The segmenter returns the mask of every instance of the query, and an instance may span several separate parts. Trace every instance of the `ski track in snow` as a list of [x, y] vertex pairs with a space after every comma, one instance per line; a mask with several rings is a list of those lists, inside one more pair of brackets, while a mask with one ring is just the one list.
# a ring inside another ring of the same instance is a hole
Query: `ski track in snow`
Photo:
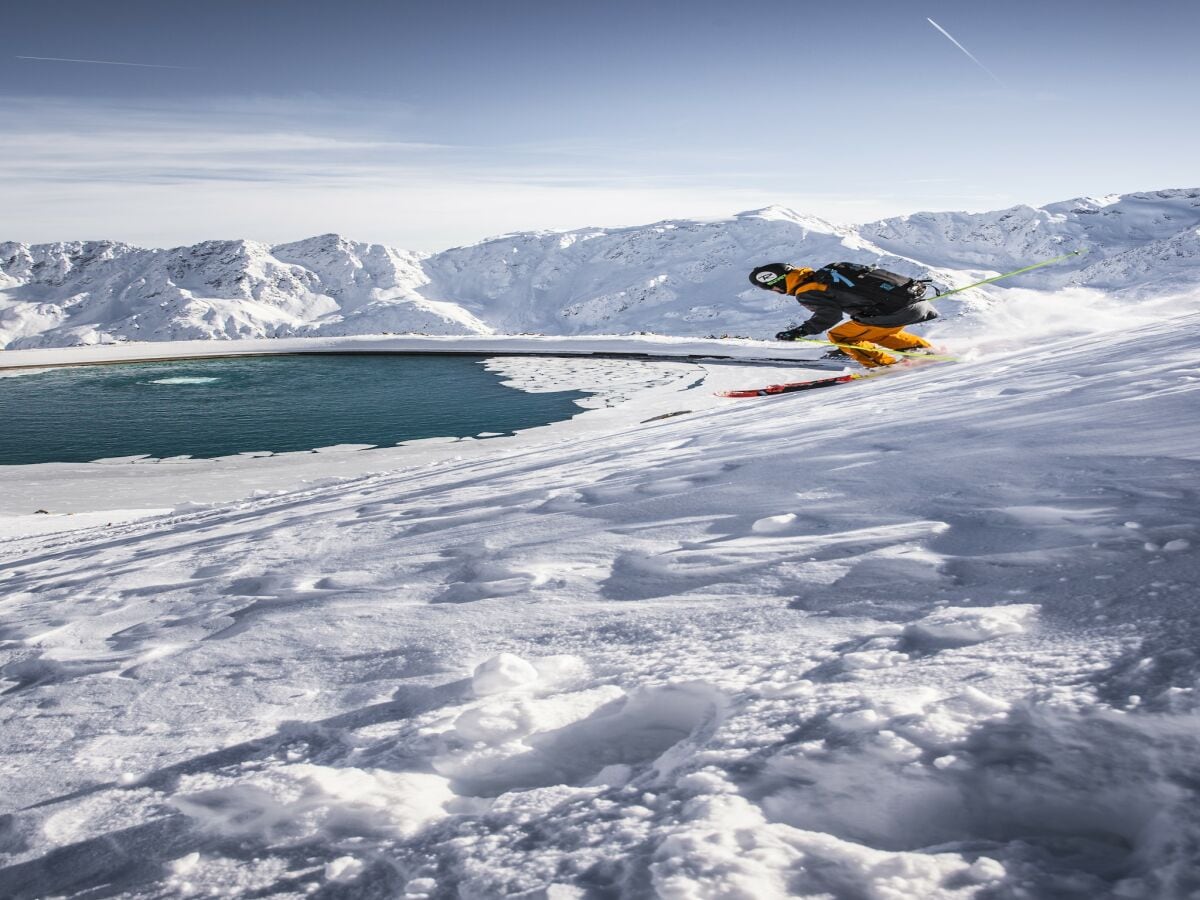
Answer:
[[[1196, 755], [1198, 461], [1194, 422], [1200, 371], [1193, 314], [1127, 335], [1095, 335], [990, 359], [808, 394], [723, 403], [694, 414], [472, 459], [434, 464], [75, 533], [18, 539], [0, 547], [3, 743], [0, 896], [159, 896], [837, 898], [1189, 897], [1200, 890]], [[492, 362], [526, 390], [563, 386], [596, 361]], [[615, 364], [596, 406], [620, 403], [630, 363]]]

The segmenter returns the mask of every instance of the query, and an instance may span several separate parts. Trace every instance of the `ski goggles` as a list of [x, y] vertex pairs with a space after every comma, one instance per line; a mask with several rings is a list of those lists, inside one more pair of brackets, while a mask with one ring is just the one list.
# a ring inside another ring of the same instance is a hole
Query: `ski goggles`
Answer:
[[784, 281], [787, 277], [787, 273], [782, 274], [771, 277], [763, 277], [772, 275], [768, 272], [763, 272], [755, 277], [755, 281], [761, 286], [765, 288], [772, 288], [777, 284]]

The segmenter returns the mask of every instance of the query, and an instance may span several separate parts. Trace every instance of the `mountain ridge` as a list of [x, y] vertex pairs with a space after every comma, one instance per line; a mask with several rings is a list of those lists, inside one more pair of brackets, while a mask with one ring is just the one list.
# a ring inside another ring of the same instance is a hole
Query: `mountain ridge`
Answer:
[[213, 240], [182, 247], [148, 249], [108, 240], [36, 244], [0, 243], [0, 348], [23, 349], [146, 340], [214, 339], [411, 332], [431, 334], [543, 333], [574, 334], [650, 331], [691, 336], [718, 333], [769, 335], [798, 312], [791, 299], [753, 289], [744, 278], [752, 266], [777, 259], [815, 266], [839, 258], [877, 264], [952, 287], [1082, 246], [1091, 251], [1081, 259], [1011, 280], [1011, 286], [1046, 288], [1078, 286], [1142, 296], [1200, 287], [1200, 187], [1078, 198], [1036, 207], [1021, 205], [986, 213], [920, 212], [853, 226], [838, 225], [776, 204], [718, 219], [676, 219], [635, 226], [513, 233], [431, 254], [357, 241], [332, 233], [276, 244], [245, 239]]

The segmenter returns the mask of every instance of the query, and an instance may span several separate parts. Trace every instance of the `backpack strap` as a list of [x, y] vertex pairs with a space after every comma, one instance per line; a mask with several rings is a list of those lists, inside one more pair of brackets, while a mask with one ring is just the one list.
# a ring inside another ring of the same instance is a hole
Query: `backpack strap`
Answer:
[[847, 262], [831, 262], [820, 269], [816, 274], [820, 276], [821, 281], [829, 287], [854, 289], [857, 285], [858, 279], [862, 274], [870, 271], [870, 267], [859, 264]]
[[796, 297], [803, 293], [815, 291], [825, 291], [827, 287], [823, 279], [819, 277], [820, 273], [806, 268], [794, 270], [788, 274], [787, 285], [795, 284], [786, 292]]

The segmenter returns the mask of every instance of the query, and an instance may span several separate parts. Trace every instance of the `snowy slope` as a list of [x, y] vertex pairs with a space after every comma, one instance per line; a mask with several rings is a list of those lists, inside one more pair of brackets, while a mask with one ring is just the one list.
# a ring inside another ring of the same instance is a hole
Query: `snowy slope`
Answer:
[[6, 798], [0, 895], [429, 897], [900, 898], [1185, 898], [1200, 892], [1197, 682], [1200, 457], [1195, 426], [1200, 364], [1195, 315], [1151, 323], [1132, 336], [1104, 333], [808, 394], [726, 403], [718, 409], [532, 447], [69, 535], [12, 542], [0, 548], [4, 604], [1, 798]]
[[817, 266], [841, 258], [876, 264], [955, 286], [1084, 246], [1087, 256], [1010, 281], [1015, 287], [1050, 288], [1071, 284], [1125, 296], [1150, 296], [1193, 290], [1200, 281], [1200, 190], [1172, 190], [1088, 199], [981, 214], [924, 213], [853, 227], [838, 226], [774, 206], [713, 221], [668, 221], [637, 227], [515, 234], [427, 256], [327, 235], [274, 247], [249, 241], [218, 241], [169, 250], [143, 250], [106, 242], [42, 245], [0, 244], [0, 346], [11, 349], [142, 340], [214, 339], [405, 332], [440, 334], [517, 333], [594, 334], [648, 331], [695, 336], [728, 334], [767, 337], [804, 315], [793, 301], [749, 287], [744, 275], [755, 265], [778, 259]]

